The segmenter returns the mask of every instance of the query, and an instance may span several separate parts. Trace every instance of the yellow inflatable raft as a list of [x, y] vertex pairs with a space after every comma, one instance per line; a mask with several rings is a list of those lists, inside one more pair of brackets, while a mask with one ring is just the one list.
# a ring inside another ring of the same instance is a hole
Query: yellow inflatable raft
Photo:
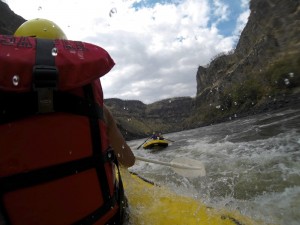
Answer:
[[167, 147], [169, 143], [168, 141], [164, 139], [165, 140], [154, 139], [152, 139], [148, 141], [144, 144], [143, 143], [143, 148], [146, 149], [161, 149]]
[[248, 217], [244, 216], [237, 212], [229, 212], [226, 210], [217, 210], [207, 206], [191, 197], [181, 196], [172, 192], [166, 188], [152, 184], [135, 175], [129, 173], [129, 172], [122, 170], [122, 175], [125, 189], [125, 193], [128, 199], [129, 208], [128, 208], [130, 217], [129, 220], [129, 224], [136, 225], [246, 225], [263, 224], [254, 221]]

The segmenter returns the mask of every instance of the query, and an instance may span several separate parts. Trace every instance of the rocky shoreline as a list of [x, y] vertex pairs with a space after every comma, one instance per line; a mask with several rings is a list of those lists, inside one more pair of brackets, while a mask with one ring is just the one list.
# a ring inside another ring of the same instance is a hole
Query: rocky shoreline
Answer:
[[220, 118], [213, 121], [203, 123], [198, 127], [201, 127], [219, 123], [226, 122], [231, 120], [253, 116], [261, 114], [268, 113], [290, 109], [299, 109], [300, 107], [300, 92], [298, 93], [289, 95], [279, 96], [275, 98], [270, 98], [266, 100], [265, 100], [264, 104], [262, 104], [249, 110], [246, 112], [242, 112], [233, 114], [233, 115]]

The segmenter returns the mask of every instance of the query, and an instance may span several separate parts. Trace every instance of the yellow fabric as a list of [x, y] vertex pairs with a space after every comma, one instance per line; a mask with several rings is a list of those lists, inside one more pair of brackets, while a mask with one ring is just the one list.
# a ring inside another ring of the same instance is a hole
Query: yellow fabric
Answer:
[[163, 187], [153, 185], [144, 181], [135, 175], [130, 174], [128, 171], [122, 170], [121, 174], [122, 174], [125, 190], [125, 194], [128, 199], [129, 206], [130, 224], [137, 225], [195, 225], [238, 225], [236, 224], [250, 225], [263, 224], [254, 221], [247, 217], [243, 216], [237, 212], [229, 212], [225, 210], [218, 210], [206, 206], [197, 200], [190, 197], [180, 196]]

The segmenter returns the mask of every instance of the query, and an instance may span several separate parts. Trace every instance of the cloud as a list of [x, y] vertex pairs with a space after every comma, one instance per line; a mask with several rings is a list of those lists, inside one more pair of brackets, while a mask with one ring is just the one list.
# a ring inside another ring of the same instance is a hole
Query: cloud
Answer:
[[228, 20], [229, 14], [230, 13], [229, 10], [229, 6], [220, 0], [213, 0], [213, 14], [216, 18], [216, 23], [218, 23], [220, 21]]
[[234, 32], [234, 34], [239, 35], [242, 31], [244, 28], [246, 23], [247, 23], [250, 12], [250, 10], [248, 9], [246, 10], [240, 14], [238, 18], [237, 19], [237, 23], [236, 28]]
[[[40, 17], [52, 20], [62, 27], [69, 39], [89, 42], [99, 45], [107, 50], [115, 61], [116, 65], [109, 74], [101, 78], [105, 98], [115, 98], [140, 100], [145, 103], [149, 103], [163, 99], [181, 96], [196, 96], [196, 73], [199, 65], [205, 65], [218, 53], [231, 50], [236, 44], [236, 37], [247, 21], [247, 8], [250, 0], [240, 0], [235, 6], [240, 14], [232, 16], [232, 5], [228, 1], [216, 0], [212, 2], [208, 0], [175, 0], [161, 1], [145, 0], [141, 1], [131, 0], [110, 0], [105, 1], [93, 0], [80, 1], [72, 0], [59, 1], [55, 0], [5, 0], [15, 12], [27, 19]], [[225, 21], [230, 22], [233, 28], [229, 31], [230, 35], [224, 35], [220, 24]]]

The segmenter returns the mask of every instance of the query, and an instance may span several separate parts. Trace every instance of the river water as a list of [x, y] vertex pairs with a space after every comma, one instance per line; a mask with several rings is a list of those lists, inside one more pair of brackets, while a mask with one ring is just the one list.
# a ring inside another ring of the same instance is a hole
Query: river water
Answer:
[[300, 107], [296, 107], [245, 118], [237, 119], [215, 125], [174, 133], [164, 134], [165, 138], [175, 141], [170, 143], [169, 147], [159, 151], [151, 151], [137, 148], [145, 139], [136, 140], [128, 142], [136, 155], [151, 159], [168, 162], [183, 157], [187, 157], [201, 162], [205, 166], [206, 176], [192, 178], [180, 175], [167, 166], [138, 161], [130, 170], [158, 184], [167, 186], [179, 194], [192, 196], [210, 206], [217, 208], [226, 208], [230, 210], [236, 210], [254, 219], [263, 221], [267, 224], [300, 225]]

